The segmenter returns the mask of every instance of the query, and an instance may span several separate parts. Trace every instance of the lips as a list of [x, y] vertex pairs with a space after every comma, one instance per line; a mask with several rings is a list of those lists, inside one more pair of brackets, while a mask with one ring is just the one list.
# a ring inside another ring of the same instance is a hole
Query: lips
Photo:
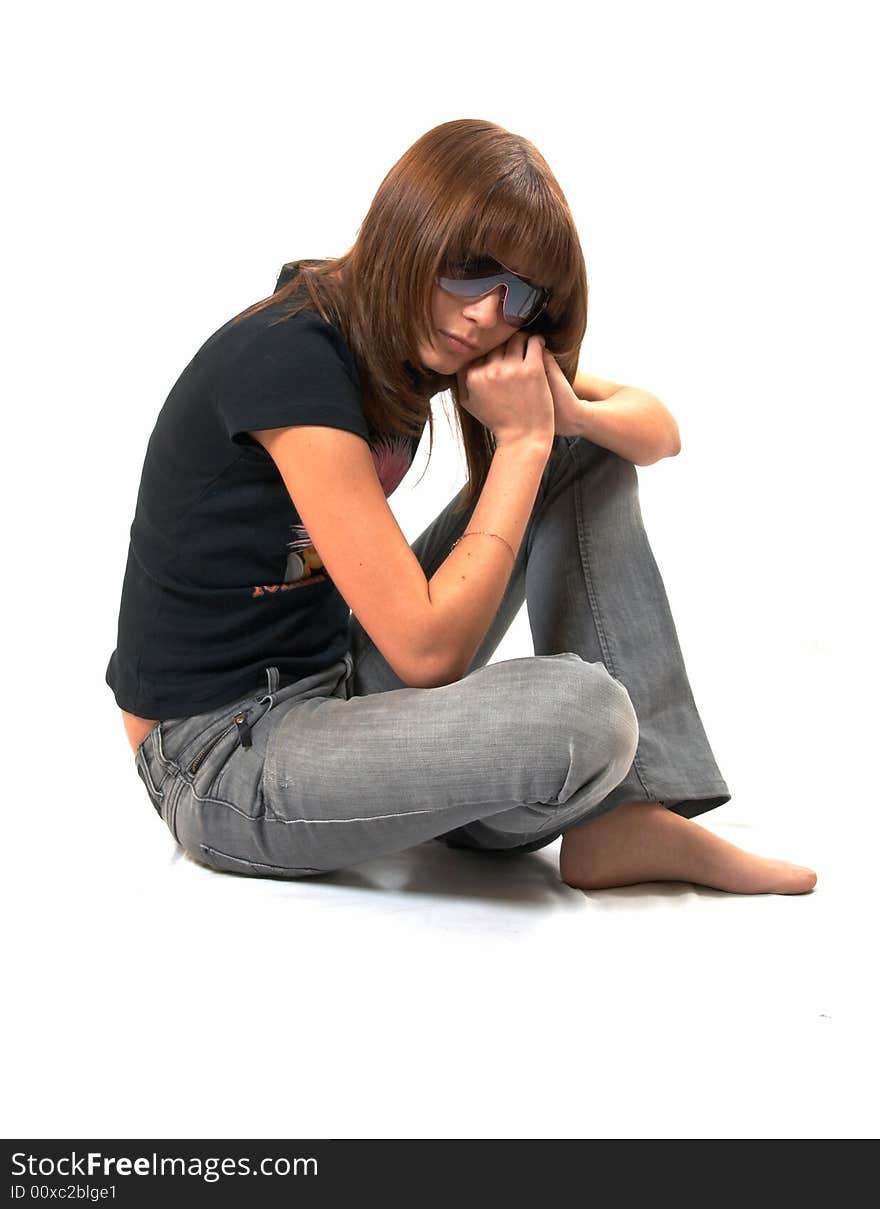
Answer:
[[469, 341], [463, 339], [441, 329], [442, 333], [443, 334], [457, 345], [459, 345], [472, 351], [476, 351], [476, 346]]

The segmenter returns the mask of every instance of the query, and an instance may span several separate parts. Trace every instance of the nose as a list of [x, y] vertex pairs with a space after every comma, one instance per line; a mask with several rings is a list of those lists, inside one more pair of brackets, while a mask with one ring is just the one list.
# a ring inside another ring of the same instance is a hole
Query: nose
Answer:
[[503, 308], [504, 286], [500, 284], [497, 288], [481, 298], [466, 302], [462, 308], [462, 314], [478, 323], [482, 326], [491, 327], [503, 321]]

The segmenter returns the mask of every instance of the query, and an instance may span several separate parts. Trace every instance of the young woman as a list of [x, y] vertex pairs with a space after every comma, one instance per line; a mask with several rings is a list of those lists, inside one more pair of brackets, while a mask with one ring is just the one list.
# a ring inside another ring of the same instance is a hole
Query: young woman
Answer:
[[[123, 588], [117, 645], [106, 670], [149, 798], [180, 845], [198, 861], [219, 870], [285, 878], [322, 873], [436, 838], [454, 848], [527, 853], [561, 838], [560, 875], [569, 885], [586, 889], [676, 879], [742, 893], [809, 891], [817, 878], [811, 870], [744, 852], [690, 820], [730, 799], [694, 704], [664, 588], [641, 522], [635, 468], [679, 452], [676, 421], [653, 394], [576, 372], [587, 316], [587, 280], [579, 238], [562, 190], [533, 144], [489, 122], [459, 119], [420, 137], [384, 178], [350, 251], [335, 259], [286, 264], [273, 294], [230, 321], [206, 341], [175, 384], [159, 416], [146, 453]], [[426, 422], [433, 439], [430, 398], [450, 389], [467, 459], [468, 483], [410, 547], [386, 502], [410, 465]], [[535, 655], [487, 664], [525, 598]]]

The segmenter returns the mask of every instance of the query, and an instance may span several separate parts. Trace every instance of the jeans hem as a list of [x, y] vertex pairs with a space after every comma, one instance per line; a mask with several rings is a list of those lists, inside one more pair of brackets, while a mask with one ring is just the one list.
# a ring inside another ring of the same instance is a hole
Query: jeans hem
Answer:
[[699, 796], [682, 797], [670, 794], [667, 798], [653, 797], [639, 797], [628, 792], [621, 796], [619, 801], [613, 801], [614, 793], [576, 820], [561, 828], [514, 846], [501, 846], [495, 847], [475, 841], [467, 832], [467, 828], [460, 828], [433, 838], [453, 849], [463, 849], [503, 855], [527, 854], [547, 846], [575, 827], [609, 812], [624, 801], [657, 801], [673, 812], [690, 819], [723, 805], [731, 800], [731, 795], [725, 785], [715, 787], [715, 792], [705, 792]]

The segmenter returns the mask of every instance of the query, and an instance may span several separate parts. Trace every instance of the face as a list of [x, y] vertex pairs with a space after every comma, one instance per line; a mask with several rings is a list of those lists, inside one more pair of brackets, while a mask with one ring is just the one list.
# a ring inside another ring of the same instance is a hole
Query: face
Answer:
[[[504, 343], [520, 328], [509, 324], [502, 318], [503, 287], [499, 286], [494, 292], [480, 299], [470, 300], [451, 295], [436, 284], [433, 289], [432, 304], [433, 329], [431, 343], [419, 345], [418, 354], [422, 366], [439, 374], [453, 375], [478, 358]], [[467, 341], [472, 347], [465, 347], [447, 339], [447, 334]]]

